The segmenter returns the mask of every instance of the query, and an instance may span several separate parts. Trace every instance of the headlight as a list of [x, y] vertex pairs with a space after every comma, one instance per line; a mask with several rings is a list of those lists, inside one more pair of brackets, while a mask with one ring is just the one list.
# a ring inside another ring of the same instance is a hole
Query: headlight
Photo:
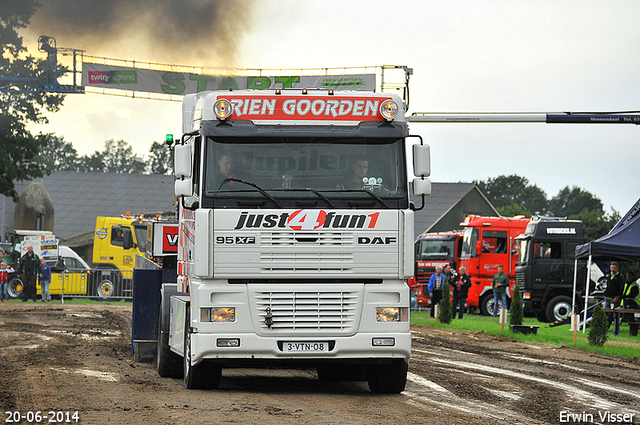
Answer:
[[218, 99], [214, 104], [213, 109], [215, 116], [221, 120], [226, 120], [231, 115], [233, 111], [232, 107], [231, 102], [225, 99]]
[[398, 106], [396, 102], [392, 100], [387, 100], [381, 103], [380, 112], [383, 118], [389, 121], [393, 120], [396, 116], [399, 110]]
[[212, 308], [201, 308], [201, 322], [235, 322], [235, 308], [229, 307], [216, 307]]
[[408, 321], [408, 308], [392, 307], [376, 307], [376, 322], [404, 322]]

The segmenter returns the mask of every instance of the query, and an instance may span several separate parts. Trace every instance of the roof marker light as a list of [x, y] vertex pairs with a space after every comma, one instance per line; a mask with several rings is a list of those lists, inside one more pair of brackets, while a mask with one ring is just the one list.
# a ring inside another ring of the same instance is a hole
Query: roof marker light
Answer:
[[388, 121], [392, 121], [396, 116], [399, 110], [397, 103], [390, 99], [383, 102], [380, 107], [380, 113], [384, 119]]
[[302, 94], [304, 95], [308, 94], [308, 90], [305, 88], [302, 89]]
[[225, 99], [219, 99], [214, 103], [213, 110], [217, 118], [221, 120], [225, 120], [229, 118], [233, 111], [232, 107], [231, 102]]
[[275, 92], [276, 95], [280, 95], [281, 93], [281, 89], [276, 89]]

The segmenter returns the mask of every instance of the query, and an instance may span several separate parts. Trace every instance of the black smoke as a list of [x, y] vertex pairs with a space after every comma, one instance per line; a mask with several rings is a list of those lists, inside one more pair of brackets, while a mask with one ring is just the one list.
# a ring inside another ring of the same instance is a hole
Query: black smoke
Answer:
[[[233, 66], [244, 34], [250, 27], [256, 4], [256, 0], [40, 0], [41, 5], [32, 19], [28, 29], [30, 36], [48, 35], [56, 38], [58, 46], [70, 47], [85, 50], [88, 55], [179, 64]], [[131, 55], [130, 51], [138, 51], [140, 56], [123, 58], [119, 52]]]

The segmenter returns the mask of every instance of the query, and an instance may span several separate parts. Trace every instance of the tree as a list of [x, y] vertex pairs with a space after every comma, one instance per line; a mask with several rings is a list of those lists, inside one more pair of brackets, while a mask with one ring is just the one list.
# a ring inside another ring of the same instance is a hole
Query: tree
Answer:
[[608, 214], [603, 211], [590, 211], [586, 209], [579, 214], [570, 216], [571, 219], [582, 220], [585, 234], [585, 240], [592, 241], [601, 237], [609, 233], [609, 232], [621, 218], [620, 214], [616, 210], [612, 209], [612, 213]]
[[142, 158], [134, 154], [131, 146], [123, 140], [115, 141], [112, 139], [105, 142], [105, 149], [101, 155], [102, 163], [104, 166], [103, 172], [117, 173], [138, 174], [144, 173], [145, 168], [145, 164]]
[[477, 181], [475, 182], [492, 203], [498, 209], [508, 207], [514, 204], [521, 206], [526, 215], [537, 214], [541, 214], [546, 211], [547, 201], [546, 193], [536, 185], [530, 185], [528, 179], [514, 174], [509, 176], [501, 175], [495, 178], [490, 178], [485, 181]]
[[152, 174], [169, 174], [173, 169], [173, 149], [169, 149], [166, 144], [153, 141], [149, 151], [150, 153], [147, 165], [147, 171]]
[[441, 323], [447, 324], [451, 323], [452, 319], [452, 307], [450, 295], [450, 286], [447, 278], [445, 278], [445, 282], [442, 286], [442, 295], [443, 297], [439, 304], [438, 318]]
[[592, 317], [588, 339], [590, 345], [601, 346], [607, 341], [608, 323], [606, 316], [601, 306], [597, 305], [594, 309]]
[[509, 321], [510, 325], [522, 325], [524, 313], [523, 308], [522, 295], [521, 297], [520, 287], [518, 283], [516, 283], [512, 295], [512, 299], [511, 304], [509, 310]]
[[596, 197], [591, 193], [576, 186], [571, 187], [567, 186], [560, 190], [558, 194], [549, 201], [549, 210], [554, 216], [567, 217], [580, 214], [585, 210], [590, 211], [598, 211], [603, 212], [603, 205], [600, 199]]
[[41, 164], [43, 170], [46, 174], [50, 174], [56, 171], [78, 171], [79, 165], [78, 153], [71, 143], [65, 141], [63, 137], [59, 137], [52, 134], [43, 134], [41, 133], [36, 136], [39, 146], [39, 153], [35, 161]]
[[[15, 201], [18, 197], [14, 184], [14, 180], [27, 180], [44, 175], [40, 164], [34, 161], [38, 152], [38, 142], [26, 128], [27, 122], [42, 123], [47, 121], [42, 109], [54, 112], [58, 110], [64, 98], [64, 94], [56, 94], [39, 90], [37, 80], [45, 82], [45, 61], [36, 59], [29, 55], [25, 56], [26, 49], [23, 45], [22, 38], [18, 35], [17, 30], [26, 27], [31, 17], [39, 5], [38, 0], [4, 0], [0, 12], [0, 75], [14, 80], [2, 82], [0, 89], [0, 151], [3, 155], [0, 171], [0, 194], [12, 197]], [[27, 80], [35, 79], [33, 84], [22, 85], [18, 86], [17, 79]]]
[[508, 217], [513, 217], [522, 215], [525, 216], [530, 217], [531, 213], [523, 209], [522, 206], [515, 203], [510, 205], [497, 208], [498, 212], [503, 216]]

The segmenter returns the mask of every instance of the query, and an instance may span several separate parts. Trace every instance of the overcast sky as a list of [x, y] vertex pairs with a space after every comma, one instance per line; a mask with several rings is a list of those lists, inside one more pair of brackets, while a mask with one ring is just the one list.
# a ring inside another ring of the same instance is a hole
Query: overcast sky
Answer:
[[[93, 34], [75, 21], [66, 26], [63, 13], [55, 25], [46, 26], [52, 17], [45, 14], [48, 1], [33, 23], [23, 34], [32, 54], [41, 55], [32, 45], [41, 33], [55, 37], [59, 46], [85, 49], [85, 54], [143, 61], [212, 66], [228, 65], [245, 68], [300, 68], [403, 64], [413, 68], [410, 112], [512, 112], [619, 111], [640, 110], [640, 1], [529, 1], [429, 0], [401, 1], [296, 0], [225, 2], [236, 7], [218, 12], [220, 31], [198, 32], [198, 44], [189, 33], [190, 17], [181, 16], [180, 31], [168, 28], [174, 36], [162, 50], [162, 35], [147, 36], [144, 26], [128, 25], [128, 30]], [[411, 133], [420, 134], [432, 147], [432, 181], [457, 182], [514, 174], [522, 175], [543, 189], [550, 198], [566, 185], [583, 187], [601, 199], [609, 213], [612, 207], [623, 215], [640, 196], [640, 125], [532, 124], [411, 124]], [[51, 123], [34, 129], [63, 136], [83, 155], [103, 150], [106, 139], [123, 139], [132, 145], [137, 154], [146, 154], [153, 141], [162, 141], [166, 133], [180, 134], [180, 103], [87, 94], [69, 95], [61, 112], [49, 115]], [[195, 0], [165, 0], [159, 3], [194, 4]], [[198, 8], [208, 1], [198, 0]]]

